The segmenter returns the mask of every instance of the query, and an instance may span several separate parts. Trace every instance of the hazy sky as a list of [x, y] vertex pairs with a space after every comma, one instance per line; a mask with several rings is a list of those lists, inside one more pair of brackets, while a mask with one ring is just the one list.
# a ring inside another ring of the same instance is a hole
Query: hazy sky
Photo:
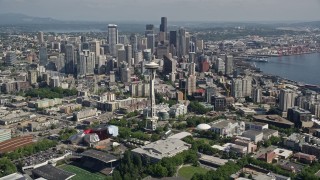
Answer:
[[271, 21], [296, 20], [301, 21], [316, 20], [320, 20], [320, 0], [0, 0], [0, 13], [21, 13], [33, 16], [44, 17], [50, 17], [63, 20], [87, 20], [110, 21], [135, 20], [140, 21], [152, 21], [159, 20], [161, 16], [167, 16], [169, 21], [247, 21]]

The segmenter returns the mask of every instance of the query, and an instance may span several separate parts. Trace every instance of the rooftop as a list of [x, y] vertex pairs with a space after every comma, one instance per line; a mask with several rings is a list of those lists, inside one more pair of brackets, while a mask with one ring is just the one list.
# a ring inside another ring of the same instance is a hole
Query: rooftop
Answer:
[[68, 179], [74, 176], [75, 176], [75, 174], [62, 170], [52, 166], [53, 165], [45, 165], [43, 166], [42, 166], [32, 170], [32, 173], [38, 176], [42, 177], [48, 180], [64, 179]]
[[174, 139], [183, 139], [183, 138], [188, 136], [192, 136], [192, 134], [188, 132], [182, 132], [175, 134], [167, 138]]
[[228, 160], [217, 158], [219, 157], [210, 156], [202, 154], [201, 155], [200, 161], [201, 160], [213, 163], [218, 165], [221, 166], [227, 163], [228, 161]]
[[243, 135], [244, 136], [256, 136], [262, 134], [262, 132], [260, 131], [250, 130], [248, 130], [244, 132]]
[[189, 144], [186, 143], [178, 139], [174, 139], [170, 138], [165, 140], [160, 140], [141, 147], [142, 148], [137, 148], [132, 150], [133, 152], [141, 154], [144, 154], [157, 159], [161, 159], [164, 157], [170, 157], [176, 154], [185, 150], [189, 149]]
[[210, 123], [211, 127], [218, 128], [222, 128], [227, 127], [229, 123], [235, 123], [235, 121], [231, 120], [221, 120], [216, 122]]
[[274, 122], [290, 125], [294, 125], [294, 123], [290, 122], [291, 121], [284, 119], [286, 118], [283, 118], [278, 115], [257, 115], [252, 117], [255, 119], [257, 119], [269, 122]]
[[92, 150], [88, 150], [80, 154], [83, 156], [90, 157], [91, 157], [91, 158], [99, 160], [105, 162], [103, 163], [107, 163], [112, 162], [117, 160], [117, 157], [114, 156], [101, 151], [99, 151], [91, 149]]

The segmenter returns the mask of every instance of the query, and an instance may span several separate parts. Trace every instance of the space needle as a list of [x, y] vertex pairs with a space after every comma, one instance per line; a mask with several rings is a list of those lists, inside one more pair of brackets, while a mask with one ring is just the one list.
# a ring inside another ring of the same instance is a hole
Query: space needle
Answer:
[[150, 108], [151, 110], [150, 117], [147, 118], [147, 120], [146, 129], [153, 130], [157, 129], [156, 128], [157, 121], [158, 117], [156, 116], [155, 105], [156, 105], [155, 100], [154, 83], [156, 71], [159, 67], [159, 64], [158, 64], [153, 61], [144, 65], [146, 66], [144, 67], [150, 71], [150, 89], [149, 87], [150, 93]]

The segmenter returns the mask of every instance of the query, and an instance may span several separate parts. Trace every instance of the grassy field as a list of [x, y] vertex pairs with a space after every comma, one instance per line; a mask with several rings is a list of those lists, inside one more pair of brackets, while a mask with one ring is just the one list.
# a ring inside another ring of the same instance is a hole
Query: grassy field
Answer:
[[76, 176], [72, 177], [71, 180], [89, 180], [87, 179], [94, 180], [105, 180], [107, 176], [104, 175], [99, 173], [92, 173], [88, 171], [72, 165], [63, 165], [58, 167], [59, 168], [72, 173], [76, 174]]
[[185, 167], [180, 168], [178, 174], [179, 176], [187, 179], [191, 179], [194, 174], [197, 173], [205, 174], [208, 170], [200, 167], [189, 166], [185, 166]]

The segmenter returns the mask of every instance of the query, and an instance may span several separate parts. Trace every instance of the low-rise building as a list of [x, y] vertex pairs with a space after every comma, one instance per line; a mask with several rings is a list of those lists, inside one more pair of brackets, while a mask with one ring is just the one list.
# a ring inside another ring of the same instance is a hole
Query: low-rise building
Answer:
[[317, 157], [319, 160], [320, 158], [320, 146], [306, 143], [305, 143], [303, 144], [302, 145], [302, 153], [313, 155]]
[[264, 129], [268, 129], [268, 125], [267, 123], [255, 122], [245, 122], [245, 129], [247, 130], [251, 130], [262, 131]]
[[97, 110], [96, 108], [92, 109], [86, 109], [81, 111], [75, 112], [73, 113], [73, 117], [75, 121], [80, 121], [90, 118], [97, 116], [98, 111]]
[[45, 99], [34, 101], [32, 101], [28, 102], [28, 107], [32, 108], [36, 108], [40, 109], [41, 107], [41, 109], [55, 106], [61, 104], [62, 104], [62, 99], [56, 98], [52, 99]]
[[316, 161], [317, 157], [314, 155], [307, 154], [299, 152], [294, 154], [294, 158], [295, 158], [300, 161], [304, 163], [306, 163], [310, 164]]
[[273, 151], [274, 152], [275, 152], [278, 158], [282, 159], [286, 159], [290, 157], [292, 154], [293, 156], [293, 151], [285, 149], [278, 148]]
[[5, 140], [10, 140], [11, 138], [11, 130], [9, 129], [0, 129], [0, 142], [7, 141]]
[[245, 129], [245, 123], [243, 122], [238, 122], [231, 120], [220, 120], [209, 124], [211, 127], [212, 131], [213, 131], [218, 134], [222, 136], [226, 136], [230, 137], [234, 135], [241, 135], [242, 133]]
[[314, 122], [310, 120], [312, 115], [311, 112], [297, 107], [293, 107], [293, 108], [288, 109], [287, 116], [288, 120], [294, 122], [295, 126], [299, 128], [309, 128], [313, 126]]
[[302, 134], [296, 133], [291, 134], [289, 137], [288, 137], [284, 139], [284, 145], [289, 148], [297, 151], [301, 151], [302, 145], [303, 144], [304, 144], [306, 140], [306, 136]]
[[240, 138], [237, 138], [234, 142], [234, 144], [243, 146], [247, 147], [247, 153], [252, 153], [256, 151], [257, 149], [257, 145], [256, 145], [252, 142], [249, 140], [248, 139], [239, 137]]
[[264, 129], [262, 130], [263, 136], [263, 140], [267, 140], [271, 138], [272, 136], [277, 137], [279, 137], [279, 132], [277, 130], [269, 129]]
[[262, 131], [248, 130], [244, 132], [243, 132], [242, 136], [245, 137], [250, 138], [253, 142], [258, 143], [258, 142], [263, 140], [263, 135]]
[[190, 145], [178, 139], [167, 139], [165, 140], [160, 140], [132, 150], [133, 153], [140, 155], [143, 157], [147, 157], [154, 163], [159, 161], [163, 158], [166, 157], [170, 157], [174, 156], [179, 153], [190, 148]]
[[178, 116], [187, 114], [188, 110], [187, 111], [187, 106], [183, 104], [175, 104], [177, 105], [172, 105], [174, 106], [170, 107], [170, 109], [169, 113], [171, 117], [178, 117]]

